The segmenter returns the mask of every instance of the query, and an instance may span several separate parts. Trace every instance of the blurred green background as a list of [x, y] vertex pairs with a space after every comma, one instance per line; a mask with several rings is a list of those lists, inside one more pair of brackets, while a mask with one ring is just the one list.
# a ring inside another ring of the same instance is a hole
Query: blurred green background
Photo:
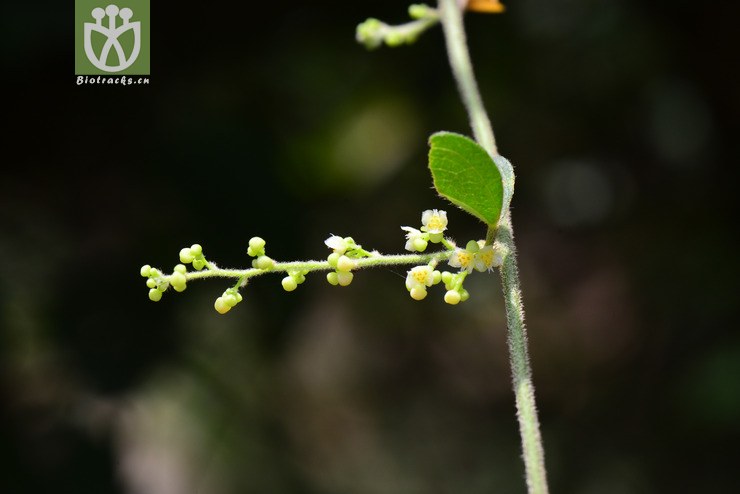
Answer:
[[[272, 258], [283, 260], [325, 257], [328, 234], [351, 235], [366, 248], [399, 253], [405, 243], [400, 225], [418, 226], [423, 209], [447, 209], [451, 235], [460, 240], [483, 236], [483, 227], [434, 195], [426, 165], [426, 137], [439, 129], [470, 134], [446, 61], [441, 30], [429, 31], [415, 46], [369, 52], [353, 41], [355, 25], [371, 15], [393, 23], [406, 21], [406, 3], [389, 1], [153, 4], [150, 87], [74, 86], [72, 3], [11, 3], [0, 18], [5, 93], [0, 222], [0, 493], [235, 494], [239, 493], [378, 494], [525, 492], [506, 346], [503, 308], [497, 276], [471, 276], [469, 302], [455, 307], [444, 305], [440, 289], [420, 303], [407, 297], [403, 268], [360, 272], [349, 288], [331, 287], [317, 274], [293, 293], [282, 292], [279, 276], [259, 278], [244, 290], [244, 302], [226, 316], [215, 314], [212, 301], [229, 285], [220, 281], [192, 283], [184, 294], [167, 293], [158, 305], [150, 302], [138, 268], [145, 263], [171, 270], [180, 248], [199, 241], [209, 258], [224, 266], [245, 266], [248, 238], [262, 235]], [[740, 108], [736, 24], [740, 8], [735, 2], [563, 0], [510, 0], [505, 16], [466, 16], [472, 55], [502, 154], [512, 160], [518, 176], [513, 208], [536, 388], [552, 492], [584, 494], [732, 492], [740, 486], [740, 337], [737, 318], [736, 175]]]

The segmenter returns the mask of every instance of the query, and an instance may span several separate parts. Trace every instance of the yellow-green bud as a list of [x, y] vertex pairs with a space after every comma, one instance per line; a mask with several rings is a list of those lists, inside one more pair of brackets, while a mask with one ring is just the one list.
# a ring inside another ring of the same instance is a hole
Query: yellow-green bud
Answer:
[[293, 291], [297, 288], [297, 284], [296, 280], [292, 277], [288, 276], [282, 279], [282, 286], [285, 291], [289, 292]]
[[161, 291], [156, 288], [152, 288], [149, 292], [149, 299], [152, 301], [157, 302], [161, 300], [162, 296], [162, 291]]
[[454, 305], [458, 304], [461, 300], [461, 295], [458, 291], [454, 290], [450, 290], [448, 291], [447, 291], [444, 297], [444, 301], [450, 305]]

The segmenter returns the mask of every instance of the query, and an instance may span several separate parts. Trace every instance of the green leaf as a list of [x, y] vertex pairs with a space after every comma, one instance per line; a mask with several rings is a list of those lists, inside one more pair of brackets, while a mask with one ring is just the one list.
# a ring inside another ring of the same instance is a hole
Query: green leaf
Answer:
[[[457, 206], [494, 228], [498, 225], [505, 198], [504, 185], [499, 167], [485, 150], [473, 140], [462, 135], [448, 132], [437, 132], [430, 137], [429, 166], [432, 174], [434, 185], [438, 193]], [[513, 171], [507, 179], [511, 179], [511, 192], [513, 192]], [[512, 167], [504, 158], [500, 165]], [[512, 196], [509, 192], [506, 205]]]

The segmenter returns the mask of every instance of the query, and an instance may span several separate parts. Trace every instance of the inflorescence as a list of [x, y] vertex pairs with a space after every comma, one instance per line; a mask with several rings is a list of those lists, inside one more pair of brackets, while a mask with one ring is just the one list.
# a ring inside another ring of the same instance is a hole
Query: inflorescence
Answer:
[[[425, 4], [414, 4], [409, 6], [408, 13], [412, 20], [399, 25], [390, 25], [375, 18], [370, 18], [357, 26], [356, 35], [356, 40], [369, 49], [374, 49], [384, 44], [390, 47], [394, 47], [414, 43], [419, 37], [423, 33], [433, 26], [440, 22], [440, 14], [438, 10]], [[482, 13], [497, 14], [505, 11], [504, 5], [498, 0], [457, 0], [467, 11]]]
[[[243, 300], [240, 289], [246, 286], [250, 278], [271, 272], [285, 273], [281, 283], [284, 291], [291, 292], [306, 280], [306, 275], [314, 271], [328, 271], [326, 278], [329, 283], [336, 286], [347, 286], [353, 281], [354, 271], [367, 267], [397, 265], [415, 265], [407, 273], [405, 286], [413, 300], [426, 299], [428, 287], [443, 283], [446, 291], [444, 297], [446, 303], [455, 305], [468, 299], [470, 294], [463, 286], [466, 277], [474, 271], [485, 272], [501, 266], [503, 259], [502, 246], [487, 244], [482, 240], [468, 242], [464, 248], [457, 247], [454, 241], [444, 236], [447, 229], [448, 219], [445, 211], [433, 209], [422, 213], [422, 226], [418, 229], [406, 226], [400, 228], [406, 232], [405, 249], [413, 254], [383, 255], [376, 251], [366, 251], [350, 237], [332, 235], [324, 241], [331, 252], [324, 261], [312, 261], [277, 262], [266, 255], [264, 238], [256, 237], [250, 238], [247, 254], [253, 258], [251, 269], [223, 269], [205, 258], [201, 245], [197, 244], [181, 249], [179, 255], [180, 261], [169, 275], [147, 264], [141, 268], [140, 275], [146, 279], [150, 300], [157, 302], [170, 287], [179, 292], [185, 291], [188, 281], [211, 277], [236, 278], [236, 284], [225, 290], [215, 301], [214, 308], [223, 315]], [[444, 249], [433, 253], [424, 253], [430, 243], [440, 245]], [[457, 271], [438, 270], [438, 265], [444, 261]], [[193, 271], [188, 271], [187, 264], [192, 264]]]

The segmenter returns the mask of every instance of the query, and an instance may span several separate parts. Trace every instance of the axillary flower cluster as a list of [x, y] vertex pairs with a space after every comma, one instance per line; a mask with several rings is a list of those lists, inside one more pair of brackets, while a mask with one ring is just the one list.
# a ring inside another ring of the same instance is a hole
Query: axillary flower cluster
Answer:
[[[350, 237], [331, 235], [324, 243], [332, 251], [323, 261], [305, 261], [277, 262], [266, 255], [266, 240], [259, 237], [250, 238], [247, 254], [253, 258], [250, 269], [223, 269], [205, 258], [202, 246], [197, 244], [181, 249], [179, 255], [180, 261], [169, 275], [147, 264], [141, 268], [140, 273], [146, 280], [150, 300], [157, 302], [170, 287], [179, 292], [185, 291], [188, 281], [216, 277], [237, 279], [236, 283], [221, 294], [213, 304], [217, 312], [225, 314], [242, 301], [241, 289], [245, 287], [251, 278], [272, 272], [284, 273], [281, 283], [284, 291], [291, 292], [306, 280], [306, 275], [315, 271], [328, 271], [326, 278], [331, 285], [347, 286], [353, 282], [355, 270], [372, 267], [398, 265], [415, 265], [407, 273], [405, 286], [413, 300], [423, 300], [427, 295], [428, 287], [443, 283], [446, 290], [444, 297], [446, 303], [455, 305], [468, 299], [470, 295], [463, 285], [466, 277], [474, 271], [485, 272], [501, 266], [503, 260], [502, 249], [499, 245], [486, 245], [483, 240], [470, 240], [464, 248], [457, 247], [453, 240], [445, 237], [448, 221], [446, 211], [433, 209], [422, 212], [422, 226], [418, 229], [406, 226], [401, 227], [406, 233], [405, 249], [412, 254], [387, 255], [365, 250]], [[430, 244], [440, 244], [442, 249], [432, 253], [425, 252]], [[450, 271], [436, 269], [443, 261], [456, 270]], [[192, 271], [188, 270], [187, 264], [192, 265]]]
[[447, 290], [443, 299], [449, 304], [454, 305], [469, 298], [469, 292], [463, 288], [463, 281], [474, 269], [481, 272], [490, 271], [502, 264], [502, 257], [499, 251], [492, 245], [485, 245], [485, 241], [469, 241], [464, 249], [456, 247], [453, 241], [444, 237], [448, 222], [446, 212], [434, 209], [422, 212], [422, 227], [418, 229], [406, 226], [402, 227], [406, 234], [407, 241], [405, 246], [405, 250], [423, 252], [430, 242], [442, 244], [450, 254], [447, 260], [449, 266], [460, 269], [457, 273], [435, 270], [438, 260], [434, 259], [426, 265], [417, 266], [408, 271], [406, 279], [406, 287], [413, 299], [421, 300], [427, 297], [427, 288], [442, 282]]

